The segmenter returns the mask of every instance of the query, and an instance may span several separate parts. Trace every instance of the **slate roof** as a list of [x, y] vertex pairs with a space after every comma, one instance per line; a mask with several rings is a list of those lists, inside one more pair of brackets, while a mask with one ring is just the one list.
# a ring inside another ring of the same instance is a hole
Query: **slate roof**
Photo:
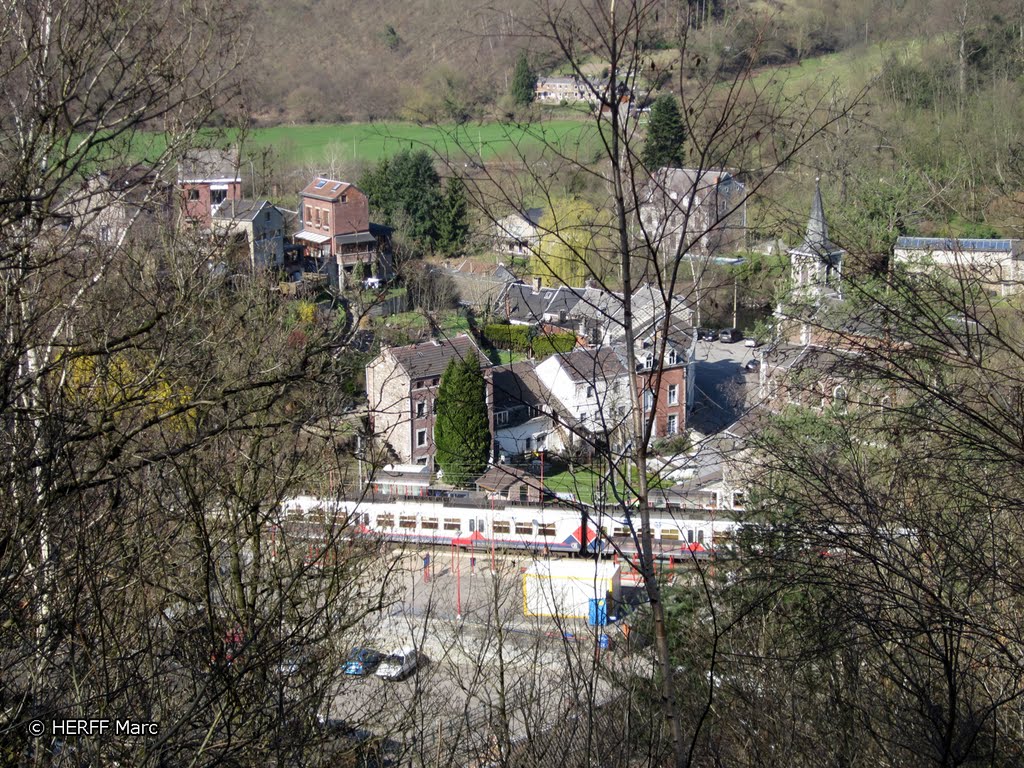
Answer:
[[421, 343], [390, 349], [391, 354], [412, 380], [432, 376], [440, 377], [452, 359], [464, 359], [473, 354], [477, 355], [483, 369], [491, 366], [489, 359], [485, 356], [471, 337], [463, 334], [451, 339], [436, 339]]
[[[492, 372], [495, 412], [507, 411], [509, 415], [507, 423], [495, 429], [504, 429], [524, 423], [534, 418], [544, 418], [553, 416], [557, 422], [565, 424], [574, 424], [576, 420], [535, 374], [536, 361], [522, 361], [517, 363], [493, 367]], [[534, 416], [533, 413], [542, 413], [540, 417]]]
[[185, 182], [208, 181], [216, 179], [229, 179], [240, 182], [239, 161], [237, 149], [226, 150], [212, 149], [204, 149], [190, 150], [180, 162], [178, 172], [179, 182]]
[[592, 383], [602, 379], [607, 380], [624, 375], [627, 371], [618, 355], [609, 347], [577, 349], [567, 354], [559, 355], [561, 365], [573, 382], [580, 383]]
[[793, 252], [824, 258], [842, 253], [843, 251], [829, 239], [827, 222], [824, 215], [823, 204], [820, 188], [820, 179], [815, 179], [815, 191], [806, 232], [802, 242]]
[[237, 200], [227, 200], [214, 212], [213, 217], [217, 219], [236, 221], [253, 221], [266, 205], [271, 205], [266, 199], [239, 199]]

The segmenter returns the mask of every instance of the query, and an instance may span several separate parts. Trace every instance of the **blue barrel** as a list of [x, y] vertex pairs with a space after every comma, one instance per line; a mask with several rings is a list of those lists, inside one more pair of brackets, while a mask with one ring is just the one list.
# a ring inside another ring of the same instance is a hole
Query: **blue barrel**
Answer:
[[606, 634], [599, 634], [599, 648], [602, 650], [610, 650], [610, 637]]

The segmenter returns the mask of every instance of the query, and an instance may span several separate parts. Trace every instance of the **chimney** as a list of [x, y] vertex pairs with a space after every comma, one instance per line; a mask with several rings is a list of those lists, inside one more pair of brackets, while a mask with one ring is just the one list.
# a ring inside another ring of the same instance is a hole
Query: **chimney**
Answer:
[[540, 293], [542, 286], [542, 278], [536, 275], [533, 279], [533, 289], [534, 293]]

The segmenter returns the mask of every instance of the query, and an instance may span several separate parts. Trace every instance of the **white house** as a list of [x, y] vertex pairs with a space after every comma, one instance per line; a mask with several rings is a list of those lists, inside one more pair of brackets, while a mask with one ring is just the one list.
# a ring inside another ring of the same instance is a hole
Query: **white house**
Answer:
[[495, 222], [494, 233], [494, 247], [496, 251], [511, 253], [519, 255], [531, 255], [539, 245], [540, 239], [539, 224], [545, 210], [541, 208], [533, 208], [520, 212], [515, 212], [499, 219]]
[[535, 367], [536, 376], [577, 424], [592, 433], [609, 433], [625, 420], [630, 408], [629, 376], [618, 356], [608, 346], [594, 349], [577, 349], [565, 355], [553, 355]]
[[899, 237], [894, 252], [895, 261], [917, 271], [923, 271], [932, 266], [948, 270], [961, 277], [970, 276], [978, 279], [991, 289], [1005, 295], [1019, 291], [1024, 274], [1024, 265], [1020, 262], [1024, 256], [1024, 240], [1008, 239], [974, 239], [919, 237]]

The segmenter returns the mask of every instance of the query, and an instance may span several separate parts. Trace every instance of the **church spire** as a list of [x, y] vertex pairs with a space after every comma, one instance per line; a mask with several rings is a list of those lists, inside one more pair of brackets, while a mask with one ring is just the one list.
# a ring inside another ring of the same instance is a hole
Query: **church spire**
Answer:
[[803, 252], [821, 257], [826, 257], [841, 250], [828, 239], [828, 228], [824, 213], [823, 201], [820, 188], [820, 177], [815, 178], [815, 191], [805, 237], [801, 247]]

